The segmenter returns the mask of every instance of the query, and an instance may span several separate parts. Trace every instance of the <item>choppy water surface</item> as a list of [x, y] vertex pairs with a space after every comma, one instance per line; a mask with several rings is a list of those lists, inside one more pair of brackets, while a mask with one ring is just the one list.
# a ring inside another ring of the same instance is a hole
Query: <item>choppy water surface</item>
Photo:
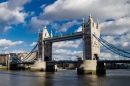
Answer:
[[77, 75], [76, 70], [59, 70], [58, 72], [54, 73], [35, 72], [16, 71], [0, 71], [0, 86], [130, 86], [130, 70], [107, 70], [107, 74], [105, 76], [89, 75]]

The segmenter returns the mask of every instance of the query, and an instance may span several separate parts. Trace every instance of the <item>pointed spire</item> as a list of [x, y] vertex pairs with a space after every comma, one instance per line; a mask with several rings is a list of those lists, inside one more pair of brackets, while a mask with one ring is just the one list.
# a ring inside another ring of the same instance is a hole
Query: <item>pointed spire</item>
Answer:
[[45, 25], [42, 31], [43, 33], [46, 28], [46, 25]]
[[45, 25], [42, 32], [46, 31], [44, 30], [47, 29], [46, 25]]
[[46, 29], [46, 25], [45, 24], [44, 29]]
[[45, 38], [51, 37], [50, 36], [46, 27], [45, 25], [42, 32], [43, 36], [43, 40]]
[[84, 22], [84, 17], [83, 19], [83, 24]]
[[90, 13], [89, 17], [88, 22], [93, 22], [92, 15]]
[[91, 12], [89, 16], [90, 17], [92, 18]]
[[50, 37], [53, 37], [52, 30], [51, 31]]

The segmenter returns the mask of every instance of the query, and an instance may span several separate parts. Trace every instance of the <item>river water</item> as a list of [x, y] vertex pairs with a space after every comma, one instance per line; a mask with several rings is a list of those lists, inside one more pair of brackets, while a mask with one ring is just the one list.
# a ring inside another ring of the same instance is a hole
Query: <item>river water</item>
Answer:
[[107, 70], [107, 74], [103, 76], [91, 75], [77, 75], [76, 70], [58, 70], [58, 72], [54, 73], [35, 72], [23, 71], [0, 71], [0, 86], [130, 86], [130, 71], [129, 69], [125, 70], [121, 69], [123, 70]]

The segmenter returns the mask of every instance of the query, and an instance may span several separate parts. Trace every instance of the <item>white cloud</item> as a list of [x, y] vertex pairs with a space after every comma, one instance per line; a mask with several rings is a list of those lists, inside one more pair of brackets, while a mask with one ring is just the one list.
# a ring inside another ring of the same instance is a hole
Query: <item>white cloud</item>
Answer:
[[66, 59], [62, 56], [58, 55], [53, 55], [52, 58], [54, 58], [56, 60], [64, 60]]
[[81, 51], [77, 51], [79, 50], [75, 51], [63, 49], [56, 49], [54, 50], [53, 50], [52, 54], [53, 58], [55, 58], [57, 60], [77, 60], [77, 56], [82, 57], [83, 57], [83, 52]]
[[38, 30], [43, 28], [43, 25], [47, 25], [51, 22], [47, 20], [41, 20], [36, 17], [32, 17], [28, 25], [26, 22], [24, 25], [26, 27], [30, 27], [29, 32], [37, 32]]
[[30, 17], [35, 16], [35, 12], [33, 10], [32, 12], [28, 12], [27, 18], [28, 17], [29, 17], [32, 16]]
[[72, 52], [70, 50], [58, 49], [52, 52], [54, 54], [70, 54]]
[[[0, 39], [0, 53], [12, 53], [23, 52], [23, 50], [15, 50], [16, 48], [15, 46], [25, 43], [22, 41], [13, 41], [5, 39]], [[12, 48], [12, 49], [11, 50], [11, 48]], [[15, 48], [15, 49], [14, 49], [14, 48]]]
[[18, 1], [14, 0], [8, 0], [7, 4], [8, 2], [8, 8], [12, 10], [20, 8], [23, 9], [23, 5], [24, 5], [32, 0], [16, 0]]
[[11, 51], [11, 53], [25, 53], [25, 51], [23, 50], [15, 50]]
[[54, 50], [52, 53], [55, 55], [59, 55], [59, 54], [63, 55], [63, 54], [71, 56], [81, 56], [82, 58], [82, 51], [74, 51], [63, 49], [56, 49], [58, 50]]
[[102, 52], [100, 56], [100, 60], [119, 60], [119, 56], [118, 55], [114, 55], [114, 56], [110, 53], [108, 53]]
[[9, 49], [9, 47], [4, 47], [3, 51], [4, 50], [5, 51]]
[[22, 41], [18, 41], [12, 42], [11, 40], [1, 39], [0, 40], [0, 47], [6, 47], [15, 46], [21, 44], [25, 43]]
[[43, 4], [40, 8], [44, 9], [46, 5], [47, 4]]
[[12, 28], [11, 26], [5, 26], [4, 28], [4, 32], [5, 32]]
[[30, 46], [34, 46], [38, 43], [36, 42], [32, 42], [34, 43], [30, 44]]
[[77, 57], [75, 56], [70, 56], [72, 57], [68, 56], [65, 56], [65, 57], [61, 55], [53, 55], [52, 59], [53, 58], [56, 60], [77, 60]]
[[82, 26], [81, 26], [74, 32], [81, 32], [82, 30]]
[[[126, 33], [130, 32], [129, 29], [130, 25], [129, 20], [130, 22], [130, 16], [129, 9], [130, 7], [129, 0], [120, 0], [116, 1], [110, 0], [105, 1], [103, 0], [96, 0], [98, 1], [92, 0], [73, 0], [58, 0], [53, 3], [49, 5], [44, 8], [43, 9], [43, 13], [41, 13], [40, 17], [44, 19], [51, 20], [63, 20], [82, 19], [84, 16], [86, 20], [91, 12], [93, 19], [99, 20], [100, 22], [104, 22], [102, 23], [101, 24], [101, 34], [117, 34], [117, 35]], [[68, 28], [67, 27], [63, 27], [57, 24], [54, 24], [53, 27], [62, 28], [57, 30], [64, 32], [68, 30]], [[108, 19], [116, 20], [114, 21], [105, 22], [105, 20], [110, 20]], [[77, 31], [81, 31], [82, 29], [80, 26]]]
[[98, 59], [103, 60], [130, 60], [130, 58], [123, 57], [115, 54], [114, 56], [112, 53], [108, 53], [102, 52], [100, 58]]
[[102, 23], [101, 23], [100, 27], [101, 25], [101, 34], [114, 35], [118, 35], [126, 33], [130, 33], [130, 28], [129, 30], [130, 26], [130, 21], [129, 23], [130, 19], [130, 14], [129, 17], [126, 17], [120, 18], [114, 21], [110, 21]]
[[27, 13], [26, 13], [23, 11], [24, 7], [23, 9], [24, 4], [25, 4], [31, 0], [8, 0], [8, 1], [0, 3], [0, 16], [1, 14], [0, 19], [0, 27], [1, 29], [0, 29], [3, 33], [3, 31], [7, 31], [7, 29], [3, 29], [5, 27], [7, 27], [12, 24], [16, 24], [23, 23], [25, 18], [26, 18]]
[[112, 36], [114, 35], [110, 36], [110, 35], [102, 37], [102, 38], [108, 42], [109, 43], [110, 43], [115, 46], [121, 49], [127, 51], [125, 50], [130, 51], [130, 40], [129, 42], [130, 38], [130, 34], [126, 34], [126, 35], [117, 36], [119, 35]]
[[53, 47], [56, 48], [64, 48], [62, 47], [69, 48], [78, 48], [82, 41], [82, 39], [78, 39], [80, 40], [72, 41], [67, 41], [57, 42], [53, 43]]
[[79, 25], [81, 23], [75, 20], [72, 21], [66, 22], [67, 23], [62, 23], [62, 25], [61, 25], [57, 23], [52, 23], [52, 28], [54, 28], [58, 31], [56, 32], [65, 32], [70, 28], [75, 25]]
[[40, 16], [44, 19], [56, 20], [60, 20], [77, 19], [82, 19], [83, 17], [87, 18], [90, 13], [94, 16], [94, 18], [99, 20], [100, 21], [104, 21], [104, 20], [112, 18], [113, 19], [117, 19], [123, 17], [127, 15], [129, 15], [129, 10], [130, 6], [129, 3], [126, 3], [130, 0], [122, 0], [124, 1], [120, 0], [116, 1], [110, 0], [105, 1], [103, 0], [75, 0], [77, 1], [73, 0], [58, 0], [54, 2], [55, 3], [49, 5], [44, 8], [46, 9], [43, 9], [43, 14], [42, 12]]
[[[111, 44], [117, 47], [122, 50], [129, 52], [130, 50], [130, 40], [129, 42], [130, 38], [130, 34], [125, 34], [127, 35], [113, 35], [115, 36], [111, 35], [113, 36], [107, 35], [109, 36], [103, 36], [103, 40], [104, 39]], [[101, 47], [101, 59], [112, 59], [116, 60], [120, 59], [124, 60], [123, 59], [127, 60], [125, 59], [130, 59], [130, 58], [123, 57], [118, 55], [107, 49], [102, 46]]]
[[25, 51], [23, 50], [11, 50], [11, 51], [7, 49], [6, 48], [3, 52], [3, 49], [0, 53], [8, 53], [6, 54], [11, 53], [25, 53]]

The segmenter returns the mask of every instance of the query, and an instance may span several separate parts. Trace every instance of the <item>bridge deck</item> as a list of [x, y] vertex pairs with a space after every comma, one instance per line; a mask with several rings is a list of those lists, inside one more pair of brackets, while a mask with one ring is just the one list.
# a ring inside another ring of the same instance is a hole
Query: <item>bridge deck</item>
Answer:
[[107, 63], [130, 63], [130, 60], [98, 60], [98, 62]]
[[50, 38], [45, 38], [44, 41], [55, 42], [69, 40], [82, 38], [82, 32], [77, 32], [75, 33], [70, 34], [66, 35], [68, 34], [64, 35], [58, 36]]
[[[130, 63], [130, 60], [97, 60], [98, 62], [105, 63]], [[66, 63], [74, 63], [74, 64], [79, 62], [77, 61], [46, 61], [47, 64], [53, 64]], [[10, 63], [13, 64], [34, 64], [34, 62], [18, 62], [16, 63]]]
[[34, 64], [34, 62], [16, 62], [14, 63], [9, 63], [12, 64]]

